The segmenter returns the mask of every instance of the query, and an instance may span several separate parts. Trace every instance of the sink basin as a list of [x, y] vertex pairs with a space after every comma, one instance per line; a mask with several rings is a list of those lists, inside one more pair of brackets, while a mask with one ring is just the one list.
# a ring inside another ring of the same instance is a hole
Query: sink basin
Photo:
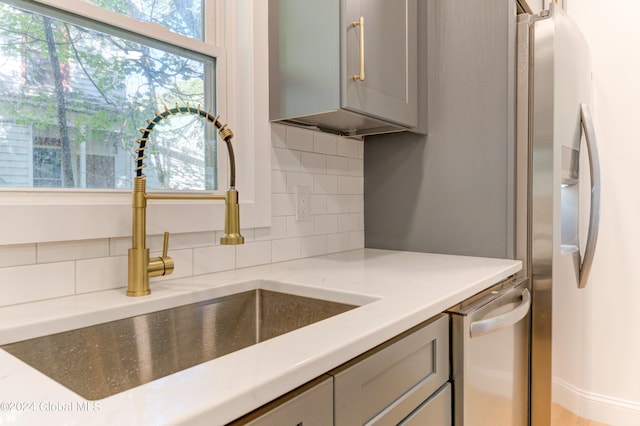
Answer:
[[353, 309], [356, 305], [346, 304], [260, 289], [256, 289], [187, 305], [5, 345], [3, 349], [85, 398], [91, 400], [101, 399], [210, 360]]

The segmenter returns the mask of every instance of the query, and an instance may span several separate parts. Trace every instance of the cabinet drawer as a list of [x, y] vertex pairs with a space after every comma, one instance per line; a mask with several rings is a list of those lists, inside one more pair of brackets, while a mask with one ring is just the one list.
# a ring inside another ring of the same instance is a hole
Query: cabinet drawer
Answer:
[[399, 426], [452, 426], [452, 407], [451, 384], [447, 383], [431, 397], [399, 424]]
[[330, 373], [334, 376], [335, 425], [397, 425], [449, 379], [449, 317], [444, 314], [416, 327], [346, 364]]
[[333, 424], [333, 385], [331, 376], [324, 375], [245, 416], [229, 424], [228, 426], [239, 426], [243, 425], [258, 426], [325, 426]]

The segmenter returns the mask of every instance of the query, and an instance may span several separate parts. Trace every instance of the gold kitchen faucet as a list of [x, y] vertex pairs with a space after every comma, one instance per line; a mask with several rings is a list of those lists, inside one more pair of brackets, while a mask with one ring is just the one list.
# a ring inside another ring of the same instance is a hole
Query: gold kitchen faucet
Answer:
[[[238, 193], [235, 187], [235, 160], [231, 143], [233, 132], [219, 122], [219, 116], [213, 116], [207, 111], [202, 111], [199, 106], [194, 108], [187, 103], [186, 107], [165, 108], [163, 114], [156, 113], [154, 120], [147, 120], [148, 126], [140, 131], [143, 135], [138, 140], [139, 146], [136, 150], [137, 155], [136, 162], [132, 204], [133, 213], [132, 220], [132, 246], [128, 251], [128, 285], [127, 296], [141, 296], [150, 294], [149, 277], [163, 276], [171, 274], [174, 269], [174, 260], [168, 256], [168, 246], [169, 232], [164, 232], [163, 254], [159, 257], [150, 258], [149, 250], [146, 246], [146, 214], [147, 200], [225, 200], [225, 235], [219, 240], [222, 245], [235, 245], [244, 243], [244, 238], [240, 233]], [[146, 166], [144, 163], [146, 144], [155, 125], [162, 120], [179, 113], [196, 114], [214, 124], [220, 136], [225, 142], [229, 151], [230, 169], [230, 186], [225, 195], [220, 195], [165, 193], [146, 193], [146, 178], [142, 171]]]

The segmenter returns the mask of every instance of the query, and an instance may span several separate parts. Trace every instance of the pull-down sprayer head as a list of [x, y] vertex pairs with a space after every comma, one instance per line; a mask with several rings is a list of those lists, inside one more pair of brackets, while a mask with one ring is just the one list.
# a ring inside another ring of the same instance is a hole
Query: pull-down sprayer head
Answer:
[[225, 201], [225, 234], [220, 240], [221, 244], [226, 245], [235, 245], [244, 243], [244, 238], [240, 233], [240, 223], [239, 214], [238, 193], [235, 188], [236, 172], [234, 151], [231, 142], [233, 135], [232, 131], [226, 126], [219, 121], [219, 116], [214, 116], [208, 111], [201, 110], [199, 104], [197, 108], [190, 107], [188, 103], [183, 108], [176, 104], [175, 108], [170, 109], [165, 106], [164, 112], [160, 113], [156, 112], [153, 120], [147, 120], [147, 127], [140, 130], [142, 137], [138, 139], [139, 146], [136, 150], [137, 155], [135, 169], [136, 179], [145, 177], [142, 171], [146, 166], [143, 160], [147, 158], [144, 152], [150, 134], [158, 123], [162, 120], [176, 114], [194, 114], [206, 119], [214, 125], [220, 136], [225, 142], [228, 151], [230, 167], [230, 174], [229, 189], [226, 194]]

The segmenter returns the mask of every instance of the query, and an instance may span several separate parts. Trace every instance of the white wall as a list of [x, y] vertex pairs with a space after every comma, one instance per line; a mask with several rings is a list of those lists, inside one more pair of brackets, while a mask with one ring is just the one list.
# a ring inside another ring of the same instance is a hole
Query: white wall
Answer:
[[[152, 292], [154, 281], [258, 265], [360, 248], [364, 246], [363, 159], [363, 142], [296, 128], [273, 124], [271, 128], [271, 160], [262, 157], [261, 161], [271, 161], [272, 201], [271, 226], [263, 228], [241, 229], [247, 243], [237, 246], [219, 246], [219, 236], [212, 232], [174, 234], [171, 238], [169, 255], [174, 258], [176, 266], [172, 276], [151, 279]], [[127, 284], [127, 251], [131, 243], [130, 238], [114, 237], [88, 240], [9, 245], [0, 245], [0, 306], [4, 306], [113, 288], [124, 288]], [[309, 186], [312, 218], [308, 221], [295, 221], [295, 185]], [[149, 236], [148, 243], [154, 257], [161, 251], [161, 235]], [[150, 203], [148, 214], [152, 216], [154, 207]]]
[[640, 425], [640, 219], [640, 34], [640, 3], [635, 0], [608, 2], [592, 0], [569, 0], [568, 12], [582, 30], [591, 48], [593, 75], [592, 113], [598, 138], [602, 179], [602, 201], [600, 234], [591, 277], [577, 312], [582, 326], [581, 347], [571, 349], [577, 356], [576, 365], [580, 365], [576, 383], [565, 383], [564, 391], [569, 394], [568, 407], [582, 416], [613, 425]]

